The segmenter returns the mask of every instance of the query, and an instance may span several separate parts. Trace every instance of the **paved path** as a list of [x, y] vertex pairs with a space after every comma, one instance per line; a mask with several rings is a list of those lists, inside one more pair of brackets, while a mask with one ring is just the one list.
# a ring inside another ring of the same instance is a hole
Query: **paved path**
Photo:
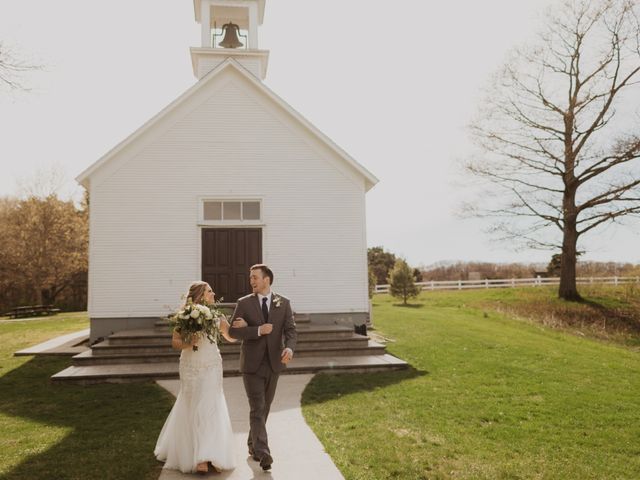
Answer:
[[90, 329], [87, 329], [60, 336], [14, 353], [15, 356], [38, 355], [73, 355], [88, 349], [88, 347], [79, 344], [89, 339]]
[[[159, 480], [177, 480], [197, 478], [235, 480], [266, 479], [279, 480], [338, 480], [344, 478], [322, 446], [320, 442], [304, 420], [301, 409], [300, 400], [302, 391], [314, 375], [282, 375], [279, 380], [276, 394], [267, 423], [269, 442], [274, 462], [271, 472], [263, 472], [259, 465], [248, 456], [246, 442], [248, 431], [249, 409], [241, 377], [224, 377], [224, 389], [233, 427], [237, 466], [234, 471], [210, 474], [204, 477], [194, 474], [183, 474], [177, 471], [163, 470]], [[157, 381], [157, 383], [176, 395], [179, 388], [179, 380]]]

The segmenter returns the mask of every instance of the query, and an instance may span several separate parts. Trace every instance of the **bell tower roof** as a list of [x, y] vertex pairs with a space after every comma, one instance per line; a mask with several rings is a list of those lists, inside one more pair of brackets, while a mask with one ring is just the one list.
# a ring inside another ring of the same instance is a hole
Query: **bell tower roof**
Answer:
[[258, 48], [258, 27], [263, 24], [265, 0], [193, 0], [195, 19], [201, 26], [201, 46], [190, 48], [194, 75], [199, 79], [215, 68], [228, 58], [233, 58], [244, 67], [261, 80], [265, 79], [269, 52]]

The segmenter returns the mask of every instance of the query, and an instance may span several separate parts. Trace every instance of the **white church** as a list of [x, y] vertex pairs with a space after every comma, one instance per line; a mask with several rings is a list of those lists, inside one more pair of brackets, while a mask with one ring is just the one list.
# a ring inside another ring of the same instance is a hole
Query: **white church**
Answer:
[[258, 48], [258, 31], [264, 16], [265, 0], [194, 0], [195, 19], [201, 25], [201, 46], [191, 48], [193, 72], [198, 82], [78, 176], [76, 180], [88, 190], [90, 201], [89, 294], [88, 310], [91, 323], [91, 341], [124, 330], [147, 328], [177, 307], [191, 280], [208, 280], [218, 297], [229, 303], [250, 292], [247, 269], [254, 263], [267, 263], [275, 272], [274, 291], [290, 298], [295, 311], [321, 324], [363, 324], [369, 316], [365, 206], [365, 195], [377, 182], [377, 178], [264, 85], [270, 51]]

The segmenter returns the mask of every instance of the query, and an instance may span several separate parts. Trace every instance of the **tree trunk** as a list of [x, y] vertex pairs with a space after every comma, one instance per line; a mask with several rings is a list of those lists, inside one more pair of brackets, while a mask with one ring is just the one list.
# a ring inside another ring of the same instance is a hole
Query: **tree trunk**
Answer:
[[58, 286], [54, 286], [49, 289], [48, 288], [47, 303], [53, 305], [55, 302], [57, 297], [62, 291], [66, 289], [69, 284], [69, 282], [68, 282]]
[[43, 303], [43, 289], [38, 285], [35, 289], [36, 296], [35, 303], [37, 305], [42, 305]]
[[572, 195], [569, 191], [565, 196], [565, 207], [563, 240], [561, 262], [559, 293], [560, 298], [570, 301], [579, 301], [582, 299], [577, 290], [576, 279], [577, 249], [577, 241], [578, 237], [577, 230], [577, 215], [575, 205], [575, 191]]
[[578, 234], [577, 229], [577, 221], [578, 211], [576, 205], [576, 192], [579, 184], [575, 175], [575, 153], [573, 149], [573, 133], [575, 129], [574, 102], [576, 97], [569, 97], [569, 109], [564, 118], [564, 139], [565, 143], [564, 160], [565, 170], [563, 176], [564, 189], [563, 198], [563, 236], [559, 293], [560, 298], [570, 301], [577, 301], [582, 300], [577, 290], [576, 281], [577, 245]]

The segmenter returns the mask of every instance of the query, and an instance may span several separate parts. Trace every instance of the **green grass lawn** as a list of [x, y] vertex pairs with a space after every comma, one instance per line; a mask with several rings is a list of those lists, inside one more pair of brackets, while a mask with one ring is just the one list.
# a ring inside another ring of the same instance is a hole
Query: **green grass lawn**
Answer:
[[88, 387], [52, 384], [49, 380], [50, 376], [71, 364], [69, 357], [13, 357], [14, 352], [60, 335], [89, 327], [86, 314], [62, 314], [53, 317], [17, 322], [0, 322], [0, 479], [19, 479], [157, 479], [162, 465], [154, 459], [153, 450], [157, 436], [173, 403], [171, 395], [154, 384], [97, 385]]
[[[389, 339], [388, 350], [413, 365], [410, 370], [383, 374], [316, 376], [303, 395], [303, 413], [347, 479], [636, 479], [640, 477], [640, 358], [635, 324], [640, 318], [640, 304], [633, 290], [623, 287], [583, 289], [587, 304], [570, 304], [556, 300], [551, 289], [518, 289], [425, 293], [410, 307], [399, 306], [387, 296], [375, 296], [374, 321], [378, 333]], [[70, 364], [70, 358], [12, 357], [15, 351], [88, 326], [86, 314], [65, 314], [35, 320], [0, 323], [0, 479], [157, 479], [161, 467], [151, 452], [174, 397], [153, 384], [96, 385], [88, 387], [51, 384], [48, 377]]]
[[[374, 297], [374, 322], [377, 332], [390, 339], [387, 351], [411, 363], [412, 370], [380, 374], [315, 376], [303, 395], [303, 414], [347, 479], [640, 479], [640, 354], [632, 348], [553, 329], [494, 310], [527, 312], [534, 321], [537, 314], [585, 308], [556, 301], [551, 290], [511, 289], [502, 291], [424, 292], [412, 307], [397, 306], [387, 295]], [[634, 312], [635, 298], [624, 298], [624, 291], [593, 290], [590, 300], [599, 298], [599, 305]]]
[[557, 287], [518, 288], [514, 289], [510, 288], [487, 290], [479, 290], [439, 292], [435, 295], [427, 295], [424, 300], [432, 305], [449, 304], [470, 306], [489, 311], [501, 311], [540, 324], [569, 332], [631, 346], [640, 347], [640, 284], [628, 284], [619, 286], [605, 285], [580, 286], [579, 290], [584, 299], [584, 302], [568, 302], [557, 298]]

